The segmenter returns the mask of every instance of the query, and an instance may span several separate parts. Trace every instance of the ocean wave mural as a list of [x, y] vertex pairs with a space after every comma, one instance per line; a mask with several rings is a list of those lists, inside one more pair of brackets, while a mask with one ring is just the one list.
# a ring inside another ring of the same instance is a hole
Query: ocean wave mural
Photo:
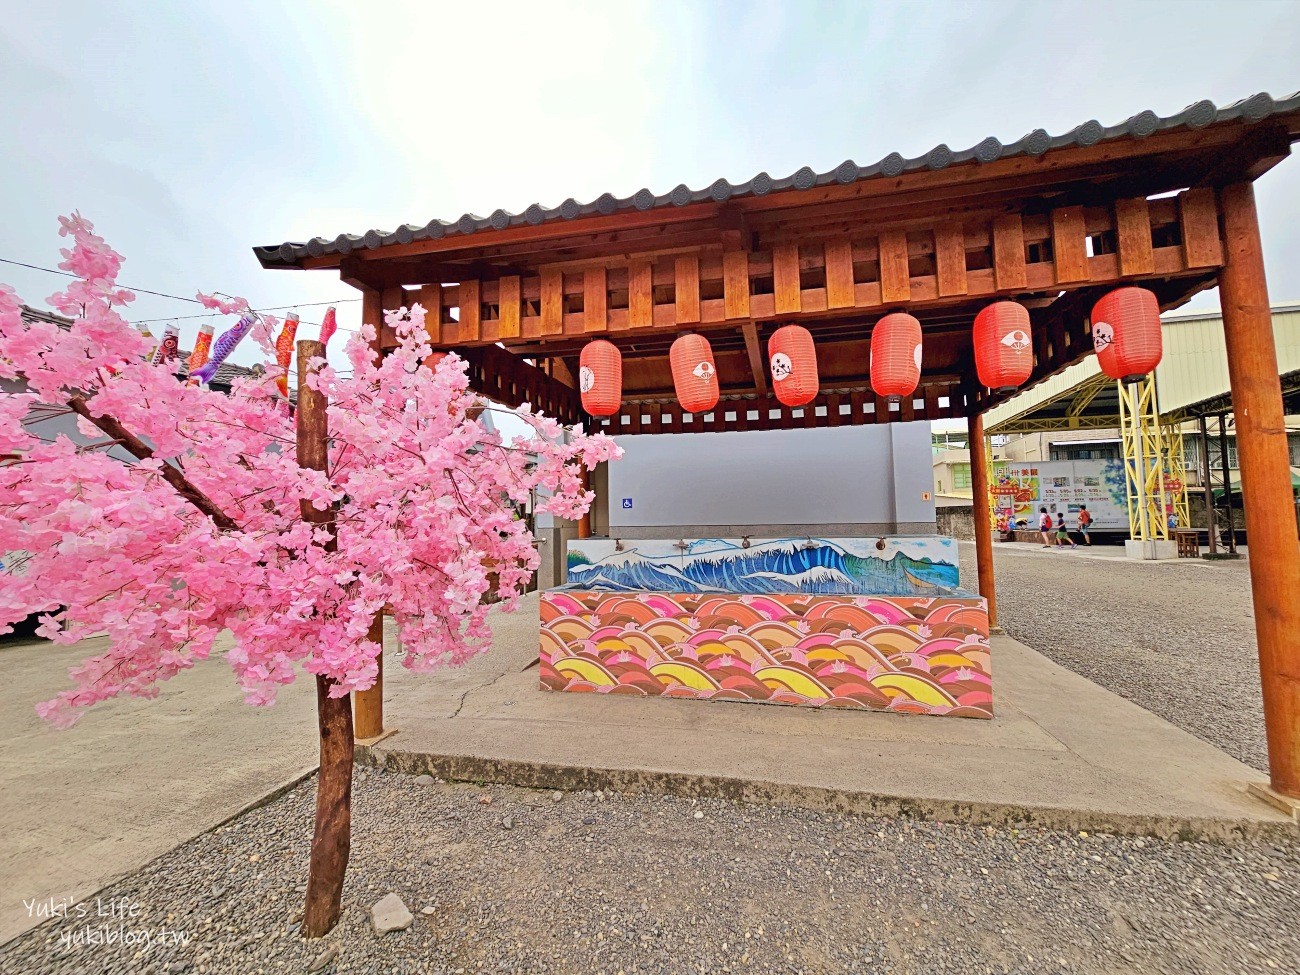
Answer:
[[568, 589], [626, 592], [647, 591], [710, 593], [857, 595], [941, 595], [960, 594], [956, 543], [952, 539], [928, 536], [872, 538], [788, 538], [751, 541], [709, 538], [677, 542], [662, 540], [638, 540], [619, 543], [612, 539], [582, 539], [568, 543]]
[[981, 597], [831, 596], [800, 594], [620, 593], [568, 589], [541, 594], [541, 687], [546, 690], [745, 701], [981, 718], [992, 718], [993, 708], [987, 609]]

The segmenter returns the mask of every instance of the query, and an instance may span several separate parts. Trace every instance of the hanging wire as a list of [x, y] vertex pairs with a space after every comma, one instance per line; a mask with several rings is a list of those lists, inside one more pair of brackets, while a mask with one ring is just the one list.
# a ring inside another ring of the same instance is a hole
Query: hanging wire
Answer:
[[[277, 306], [267, 306], [248, 309], [254, 312], [272, 311], [343, 304], [361, 301], [360, 297], [321, 302], [288, 304]], [[219, 316], [224, 314], [218, 310], [205, 313], [192, 315], [163, 317], [130, 321], [132, 325], [150, 324]], [[197, 304], [203, 304], [199, 299], [124, 285], [118, 285], [124, 289], [133, 292]], [[0, 258], [1, 263], [73, 278], [78, 276], [62, 270], [40, 266], [4, 258]], [[319, 326], [320, 323], [306, 322], [304, 323]], [[356, 329], [340, 329], [347, 331], [356, 331]]]

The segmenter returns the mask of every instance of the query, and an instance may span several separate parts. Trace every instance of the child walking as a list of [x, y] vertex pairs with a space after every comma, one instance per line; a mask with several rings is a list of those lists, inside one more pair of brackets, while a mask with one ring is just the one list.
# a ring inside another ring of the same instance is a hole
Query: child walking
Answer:
[[1089, 531], [1092, 520], [1092, 516], [1087, 510], [1085, 505], [1080, 505], [1080, 509], [1078, 515], [1078, 529], [1087, 546], [1091, 546], [1091, 540]]
[[1057, 531], [1056, 533], [1057, 545], [1062, 546], [1068, 542], [1072, 549], [1077, 549], [1077, 544], [1071, 537], [1066, 522], [1066, 516], [1058, 512], [1057, 519]]

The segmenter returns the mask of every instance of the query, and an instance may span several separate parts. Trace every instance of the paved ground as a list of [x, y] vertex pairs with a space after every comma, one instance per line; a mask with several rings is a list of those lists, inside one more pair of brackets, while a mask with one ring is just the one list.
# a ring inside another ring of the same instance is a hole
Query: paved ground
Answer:
[[600, 788], [748, 798], [760, 801], [873, 813], [909, 812], [932, 817], [1078, 828], [1225, 835], [1277, 826], [1285, 817], [1243, 791], [1247, 782], [1264, 777], [1190, 734], [1051, 662], [1005, 635], [992, 640], [995, 720], [940, 718], [785, 707], [540, 692], [534, 666], [538, 641], [536, 597], [529, 597], [516, 615], [494, 618], [495, 646], [463, 670], [431, 679], [394, 667], [387, 669], [385, 725], [396, 732], [373, 747], [368, 759], [393, 767], [455, 778], [564, 789]]
[[[496, 786], [419, 785], [411, 776], [375, 769], [357, 776], [354, 853], [344, 923], [325, 941], [306, 945], [294, 933], [311, 832], [311, 782], [219, 831], [200, 835], [111, 886], [90, 912], [30, 933], [0, 949], [0, 972], [236, 975], [307, 971], [318, 961], [324, 973], [633, 972], [935, 972], [1222, 973], [1300, 970], [1300, 841], [1278, 839], [1201, 843], [1030, 828], [959, 825], [668, 796], [539, 792]], [[1217, 745], [1261, 756], [1259, 723], [1235, 729], [1258, 706], [1243, 566], [1133, 565], [1060, 553], [998, 552], [1004, 622], [1014, 634]], [[153, 801], [149, 792], [169, 788], [164, 775], [135, 786], [139, 767], [177, 749], [192, 749], [169, 767], [181, 793], [198, 789], [236, 746], [247, 736], [230, 734], [216, 750], [193, 712], [178, 720], [186, 732], [139, 737], [140, 715], [123, 715], [116, 739], [88, 740], [80, 756], [93, 772], [106, 764], [120, 775], [117, 798], [106, 805], [78, 782], [76, 739], [42, 741], [54, 731], [0, 725], [7, 739], [36, 734], [24, 754], [0, 750], [0, 814], [33, 828], [78, 817], [46, 845], [73, 843], [87, 827], [131, 839], [143, 817], [114, 828], [103, 817]], [[38, 746], [69, 749], [58, 781], [24, 771], [21, 789], [46, 800], [66, 789], [101, 806], [90, 816], [54, 803], [27, 810], [13, 785]], [[476, 713], [475, 687], [483, 687], [486, 661], [437, 679], [447, 715]], [[417, 916], [409, 931], [378, 938], [368, 928], [368, 907], [389, 891], [399, 893]], [[795, 709], [691, 706], [697, 746], [714, 747], [722, 712], [733, 710], [784, 721]], [[154, 829], [164, 847], [197, 831], [194, 808]], [[1162, 626], [1134, 617], [1160, 604], [1161, 591], [1185, 603]], [[989, 723], [916, 719], [947, 743], [959, 727]], [[416, 703], [416, 685], [393, 677], [392, 702]], [[25, 858], [9, 852], [1, 864], [5, 891], [14, 870]], [[1055, 604], [1069, 591], [1090, 602], [1086, 611]], [[163, 927], [188, 939], [184, 946], [156, 943]], [[120, 936], [116, 944], [59, 943], [89, 937]], [[223, 721], [258, 713], [231, 702]], [[152, 931], [153, 948], [121, 941]], [[229, 674], [220, 669], [210, 687], [230, 689]], [[1216, 681], [1234, 688], [1223, 701], [1212, 688]], [[0, 720], [36, 723], [27, 711]], [[156, 709], [169, 703], [163, 701], [122, 706]], [[95, 918], [115, 907], [125, 919]]]
[[[313, 802], [310, 783], [220, 832], [200, 837], [105, 893], [139, 912], [123, 929], [182, 932], [190, 943], [145, 949], [59, 943], [105, 922], [73, 918], [0, 949], [0, 972], [121, 975], [299, 973], [338, 952], [322, 969], [328, 973], [604, 973], [985, 973], [1294, 973], [1300, 966], [1300, 927], [1295, 924], [1300, 885], [1300, 844], [1200, 844], [1060, 832], [936, 824], [662, 797], [531, 792], [498, 786], [421, 785], [409, 775], [372, 772], [357, 786], [354, 849], [344, 921], [327, 939], [308, 944], [295, 934]], [[370, 931], [368, 908], [389, 892], [397, 892], [416, 917], [409, 930], [380, 937]]]
[[5, 677], [6, 701], [0, 719], [0, 944], [42, 920], [28, 903], [84, 896], [227, 818], [284, 783], [315, 768], [317, 746], [314, 687], [304, 682], [289, 688], [274, 708], [253, 708], [243, 704], [230, 669], [222, 659], [210, 660], [166, 683], [155, 700], [123, 699], [101, 705], [70, 730], [56, 731], [37, 718], [33, 706], [68, 686], [67, 668], [97, 650], [103, 641], [91, 639], [71, 648], [20, 642], [0, 643], [0, 667]]
[[[1173, 560], [1156, 563], [1107, 558], [1123, 551], [1117, 547], [1044, 551], [1038, 546], [1000, 545], [994, 547], [1000, 620], [1007, 632], [1069, 669], [1134, 702], [1260, 770], [1267, 769], [1254, 625], [1247, 562]], [[974, 543], [961, 545], [963, 585], [975, 589]]]

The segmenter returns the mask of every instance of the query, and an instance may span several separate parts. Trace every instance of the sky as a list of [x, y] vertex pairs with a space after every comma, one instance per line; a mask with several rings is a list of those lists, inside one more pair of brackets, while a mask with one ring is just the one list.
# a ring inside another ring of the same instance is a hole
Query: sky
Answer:
[[[1292, 2], [1105, 2], [637, 3], [284, 3], [186, 2], [12, 4], [0, 22], [0, 157], [3, 161], [0, 258], [53, 268], [58, 259], [57, 215], [79, 209], [126, 259], [122, 284], [191, 298], [198, 289], [243, 295], [257, 307], [337, 301], [341, 329], [359, 324], [357, 294], [329, 272], [262, 271], [250, 247], [460, 216], [637, 191], [706, 186], [721, 175], [737, 183], [762, 170], [781, 177], [807, 164], [823, 172], [849, 157], [866, 166], [895, 150], [913, 157], [942, 142], [961, 150], [992, 134], [1008, 144], [1038, 126], [1056, 135], [1092, 118], [1113, 125], [1148, 107], [1165, 116], [1205, 97], [1222, 106], [1261, 90], [1280, 97], [1300, 88], [1300, 6]], [[1300, 298], [1300, 161], [1291, 160], [1260, 179], [1256, 187], [1273, 300]], [[0, 279], [37, 307], [60, 285], [53, 275], [0, 263]], [[133, 320], [197, 314], [198, 305], [141, 294], [127, 316]], [[199, 319], [180, 319], [182, 346], [189, 347]], [[321, 307], [303, 307], [303, 322], [319, 322]], [[1191, 307], [1217, 307], [1213, 292]], [[234, 361], [253, 362], [251, 344]]]

